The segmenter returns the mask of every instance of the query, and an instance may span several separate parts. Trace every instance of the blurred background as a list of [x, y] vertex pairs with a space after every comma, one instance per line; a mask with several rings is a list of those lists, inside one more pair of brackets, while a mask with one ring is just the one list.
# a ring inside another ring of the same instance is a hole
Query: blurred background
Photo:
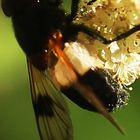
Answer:
[[[0, 8], [0, 140], [39, 140], [39, 137], [35, 122], [34, 114], [31, 101], [29, 82], [27, 70], [26, 59], [24, 54], [18, 45], [13, 34], [12, 26], [10, 19], [5, 17]], [[115, 116], [119, 122], [125, 129], [127, 133], [125, 136], [121, 135], [111, 124], [100, 115], [95, 113], [86, 111], [81, 109], [67, 99], [66, 99], [70, 108], [71, 116], [74, 128], [74, 140], [100, 140], [104, 139], [113, 140], [130, 140], [134, 139], [135, 140], [140, 139], [140, 80], [137, 80], [133, 85], [133, 90], [131, 93], [131, 97], [128, 105], [124, 108], [113, 113], [113, 116]], [[69, 6], [70, 2], [65, 0], [65, 5]]]

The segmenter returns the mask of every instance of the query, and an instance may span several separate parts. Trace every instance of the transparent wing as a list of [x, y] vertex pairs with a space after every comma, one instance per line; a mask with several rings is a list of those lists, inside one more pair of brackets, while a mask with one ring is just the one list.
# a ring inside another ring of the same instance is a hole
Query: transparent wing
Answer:
[[50, 77], [46, 74], [45, 74], [41, 71], [37, 70], [28, 60], [28, 66], [29, 74], [30, 78], [31, 90], [33, 105], [35, 113], [36, 120], [38, 128], [40, 134], [41, 140], [71, 140], [73, 139], [72, 134], [72, 126], [67, 106], [62, 96], [60, 91], [57, 89], [55, 87], [52, 83]]

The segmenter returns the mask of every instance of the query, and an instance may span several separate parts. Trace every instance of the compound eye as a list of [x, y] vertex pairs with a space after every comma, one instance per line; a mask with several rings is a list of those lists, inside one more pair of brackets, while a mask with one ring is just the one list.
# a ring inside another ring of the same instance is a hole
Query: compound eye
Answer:
[[2, 9], [5, 15], [7, 16], [11, 16], [12, 12], [11, 14], [12, 10], [12, 9], [8, 0], [2, 0], [1, 3]]
[[1, 6], [3, 11], [6, 16], [10, 16], [9, 17], [14, 15], [20, 11], [21, 11], [27, 7], [27, 6], [31, 6], [31, 5], [33, 1], [34, 0], [1, 0]]

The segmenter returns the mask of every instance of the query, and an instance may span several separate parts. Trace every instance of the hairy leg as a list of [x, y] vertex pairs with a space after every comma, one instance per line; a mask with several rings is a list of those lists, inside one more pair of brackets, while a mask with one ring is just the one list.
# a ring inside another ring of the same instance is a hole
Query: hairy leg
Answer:
[[131, 29], [119, 35], [112, 39], [108, 39], [104, 37], [97, 31], [83, 24], [72, 24], [70, 28], [72, 34], [75, 33], [81, 32], [85, 33], [90, 36], [98, 40], [104, 44], [108, 44], [114, 41], [117, 41], [127, 37], [140, 30], [140, 24], [139, 24], [135, 26]]

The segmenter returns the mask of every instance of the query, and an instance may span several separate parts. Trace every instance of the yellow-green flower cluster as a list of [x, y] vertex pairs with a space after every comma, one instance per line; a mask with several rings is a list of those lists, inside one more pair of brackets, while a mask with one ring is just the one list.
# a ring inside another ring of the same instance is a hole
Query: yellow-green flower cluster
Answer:
[[[131, 84], [137, 79], [140, 77], [140, 31], [134, 33], [126, 38], [124, 38], [118, 41], [115, 41], [110, 44], [106, 45], [97, 40], [96, 38], [94, 39], [83, 33], [79, 33], [78, 37], [77, 38], [77, 43], [83, 48], [85, 47], [86, 50], [88, 50], [90, 56], [95, 58], [95, 56], [99, 63], [99, 59], [101, 63], [99, 64], [101, 68], [104, 68], [111, 72], [113, 78], [115, 79], [121, 84], [126, 86]], [[79, 12], [77, 16], [74, 21], [76, 23], [84, 24], [89, 27], [95, 30], [100, 34], [106, 38], [108, 39], [112, 39], [121, 34], [129, 30], [135, 26], [135, 25], [140, 24], [140, 10], [138, 6], [131, 0], [98, 0], [92, 4], [88, 4], [87, 5], [88, 1], [84, 1], [81, 3], [81, 7], [79, 8]]]

